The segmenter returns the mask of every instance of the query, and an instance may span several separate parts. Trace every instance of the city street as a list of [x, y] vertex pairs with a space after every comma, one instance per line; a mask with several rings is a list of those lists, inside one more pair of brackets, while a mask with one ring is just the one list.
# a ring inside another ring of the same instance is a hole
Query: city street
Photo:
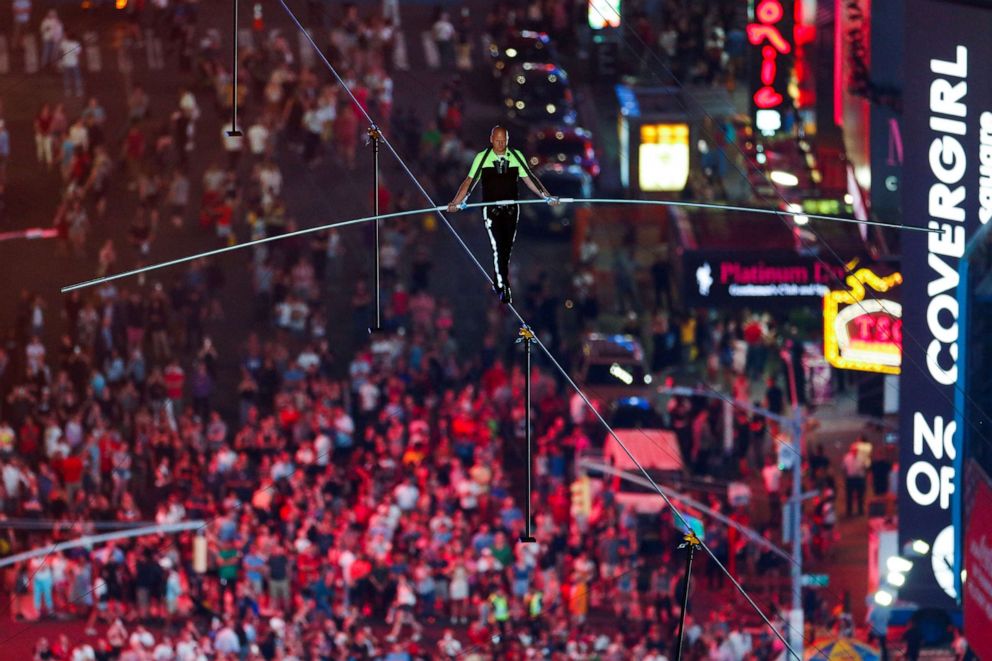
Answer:
[[[833, 220], [900, 219], [902, 188], [928, 188], [903, 177], [903, 147], [921, 163], [919, 137], [888, 115], [922, 113], [915, 78], [885, 81], [880, 68], [902, 66], [904, 44], [858, 3], [621, 3], [277, 0], [238, 3], [215, 0], [13, 0], [0, 9], [0, 510], [0, 558], [113, 526], [208, 521], [194, 533], [163, 531], [97, 548], [10, 559], [0, 576], [0, 649], [11, 659], [84, 658], [43, 649], [64, 633], [72, 646], [118, 635], [104, 614], [119, 611], [133, 637], [112, 645], [151, 648], [136, 628], [147, 623], [155, 657], [187, 661], [178, 638], [212, 658], [371, 659], [673, 659], [679, 632], [688, 636], [684, 660], [771, 661], [787, 656], [764, 616], [787, 638], [793, 596], [789, 560], [760, 540], [727, 532], [738, 520], [784, 552], [792, 476], [771, 436], [798, 398], [815, 421], [802, 439], [803, 490], [836, 484], [834, 536], [805, 546], [806, 660], [914, 658], [917, 631], [892, 627], [886, 656], [875, 649], [867, 618], [872, 602], [929, 611], [923, 659], [969, 661], [954, 636], [963, 603], [950, 604], [954, 549], [973, 485], [947, 481], [978, 455], [958, 442], [971, 433], [958, 409], [929, 412], [916, 366], [903, 366], [903, 308], [907, 352], [927, 346], [932, 389], [982, 381], [985, 300], [966, 310], [967, 271], [894, 230]], [[658, 442], [641, 448], [653, 479], [695, 500], [707, 549], [732, 567], [760, 614], [704, 553], [693, 570], [686, 631], [677, 630], [684, 592], [684, 530], [651, 494], [586, 472], [585, 459], [621, 462], [608, 426]], [[433, 212], [382, 221], [378, 256], [373, 222], [267, 243], [63, 293], [59, 288], [280, 234], [369, 216], [448, 204], [481, 151], [488, 151], [472, 201], [491, 205], [440, 216]], [[525, 206], [515, 230], [492, 204], [518, 185], [520, 199], [532, 199], [492, 130], [497, 124], [566, 204]], [[956, 136], [975, 134], [961, 99], [932, 125], [931, 176], [958, 159]], [[966, 89], [967, 56], [939, 62], [931, 90], [984, 90], [974, 71]], [[948, 569], [926, 559], [898, 572], [885, 564], [917, 538], [938, 547]], [[514, 308], [502, 304], [487, 279], [508, 245]], [[822, 531], [824, 492], [806, 494], [800, 518], [810, 537]], [[377, 192], [368, 123], [344, 87], [382, 124]], [[374, 334], [376, 259], [382, 259], [384, 332]], [[887, 468], [901, 493], [877, 498], [872, 484]], [[849, 516], [844, 504], [867, 483], [866, 515]], [[946, 275], [922, 299], [920, 263]], [[522, 342], [518, 311], [552, 355]], [[964, 387], [942, 399], [982, 411]], [[240, 104], [240, 141], [230, 138], [232, 96]], [[917, 22], [934, 0], [906, 0]], [[857, 60], [867, 37], [878, 66]], [[890, 532], [881, 550], [868, 545], [880, 526]], [[908, 223], [937, 225], [904, 205]], [[879, 0], [875, 17], [904, 14]], [[490, 34], [505, 74], [495, 76]], [[811, 644], [837, 638], [832, 655]], [[587, 394], [608, 425], [584, 408]], [[524, 379], [524, 345], [535, 369]], [[916, 409], [898, 411], [907, 391]], [[338, 84], [324, 58], [341, 66]], [[77, 62], [82, 94], [72, 91]]]

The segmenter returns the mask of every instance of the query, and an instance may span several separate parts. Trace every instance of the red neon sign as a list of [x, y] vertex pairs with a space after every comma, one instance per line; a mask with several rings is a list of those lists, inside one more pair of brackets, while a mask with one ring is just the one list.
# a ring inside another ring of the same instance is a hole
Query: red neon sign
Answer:
[[899, 375], [901, 367], [902, 343], [902, 306], [897, 302], [876, 298], [865, 300], [868, 287], [882, 294], [890, 291], [902, 282], [901, 274], [895, 273], [881, 278], [868, 269], [862, 268], [845, 278], [850, 290], [832, 290], [824, 299], [824, 356], [833, 367]]
[[869, 345], [902, 345], [902, 320], [885, 312], [870, 314], [865, 314], [855, 318], [848, 323], [848, 328], [851, 340]]
[[756, 107], [760, 109], [772, 109], [781, 105], [784, 99], [781, 89], [783, 85], [776, 86], [779, 70], [779, 56], [791, 54], [792, 46], [782, 32], [780, 24], [785, 16], [785, 8], [781, 0], [760, 0], [755, 9], [755, 22], [747, 25], [746, 32], [750, 44], [761, 48], [760, 79], [761, 86], [754, 92], [753, 99]]

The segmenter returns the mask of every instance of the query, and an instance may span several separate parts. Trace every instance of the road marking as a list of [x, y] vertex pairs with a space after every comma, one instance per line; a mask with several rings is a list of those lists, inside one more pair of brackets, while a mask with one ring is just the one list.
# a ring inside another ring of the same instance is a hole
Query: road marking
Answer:
[[297, 31], [298, 45], [299, 49], [300, 61], [301, 66], [308, 68], [313, 68], [315, 61], [314, 51], [308, 37], [313, 37], [309, 30], [307, 32]]
[[253, 50], [255, 47], [253, 30], [246, 28], [240, 28], [238, 31], [239, 48]]
[[37, 72], [39, 68], [39, 57], [37, 43], [34, 34], [28, 33], [23, 38], [25, 74], [33, 74]]
[[440, 68], [440, 57], [436, 44], [430, 31], [425, 31], [421, 33], [421, 40], [427, 65], [429, 68], [436, 69]]
[[473, 67], [472, 54], [472, 45], [470, 41], [463, 45], [457, 42], [455, 44], [455, 52], [456, 68], [461, 71], [471, 71]]
[[86, 31], [83, 36], [84, 51], [86, 62], [87, 71], [93, 73], [102, 71], [102, 57], [99, 45], [99, 38], [95, 31]]
[[397, 70], [406, 71], [410, 70], [405, 36], [402, 31], [398, 31], [396, 34], [393, 56], [394, 65]]
[[382, 5], [382, 11], [384, 20], [388, 20], [392, 19], [393, 28], [398, 30], [401, 25], [401, 16], [399, 0], [383, 0]]
[[145, 34], [145, 46], [148, 70], [160, 70], [164, 69], [164, 64], [162, 56], [162, 44], [160, 39], [156, 37], [154, 31], [150, 29], [146, 29]]
[[127, 46], [122, 45], [116, 49], [118, 70], [126, 76], [129, 76], [133, 71], [133, 62]]
[[0, 74], [9, 74], [9, 56], [6, 36], [0, 34]]

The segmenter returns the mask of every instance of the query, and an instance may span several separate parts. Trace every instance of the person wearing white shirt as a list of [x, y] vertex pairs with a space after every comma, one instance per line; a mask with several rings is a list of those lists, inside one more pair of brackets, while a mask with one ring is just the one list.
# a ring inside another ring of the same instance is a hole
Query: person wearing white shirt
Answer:
[[442, 11], [435, 22], [432, 27], [432, 35], [438, 50], [441, 66], [444, 68], [451, 68], [454, 64], [454, 44], [455, 28], [451, 21], [447, 12]]
[[332, 447], [331, 438], [326, 434], [320, 433], [314, 441], [314, 450], [316, 455], [315, 460], [317, 466], [326, 467], [330, 462]]
[[270, 131], [266, 124], [261, 119], [257, 121], [248, 129], [247, 136], [251, 153], [253, 157], [260, 160], [266, 156], [269, 150]]
[[186, 151], [192, 151], [194, 148], [195, 130], [195, 125], [200, 115], [200, 110], [195, 96], [192, 91], [184, 88], [180, 95], [179, 105], [179, 109], [188, 120], [186, 128], [187, 139], [185, 147]]
[[192, 638], [187, 631], [183, 635], [184, 639], [178, 642], [176, 646], [176, 661], [199, 661], [199, 659], [204, 658], [200, 650], [198, 643]]
[[223, 627], [218, 633], [215, 640], [215, 647], [216, 651], [222, 654], [237, 654], [240, 649], [240, 645], [237, 634], [229, 624]]
[[7, 497], [15, 501], [19, 498], [22, 486], [27, 488], [30, 484], [30, 481], [21, 469], [12, 463], [5, 463], [0, 471]]
[[[232, 136], [229, 134], [230, 126], [224, 123], [221, 128], [221, 134], [223, 143], [228, 159], [228, 169], [232, 171], [236, 171], [239, 163], [244, 141], [243, 137], [237, 136]], [[236, 130], [240, 131], [240, 126], [235, 126]]]
[[43, 46], [41, 62], [41, 68], [43, 69], [53, 62], [59, 46], [64, 36], [64, 28], [55, 10], [50, 9], [41, 23], [40, 29]]
[[446, 629], [442, 638], [437, 644], [438, 651], [444, 656], [448, 658], [455, 658], [462, 652], [462, 646], [459, 640], [453, 637], [453, 633], [450, 629]]
[[411, 483], [409, 479], [406, 479], [394, 489], [394, 494], [396, 502], [400, 509], [406, 512], [412, 511], [415, 507], [419, 496], [419, 489]]
[[167, 638], [155, 646], [152, 655], [153, 661], [173, 661], [176, 657], [175, 653]]
[[70, 128], [69, 133], [69, 139], [77, 149], [85, 151], [89, 149], [89, 133], [81, 119], [75, 122]]
[[780, 519], [781, 507], [780, 493], [781, 483], [781, 471], [773, 459], [769, 458], [765, 465], [762, 469], [761, 474], [765, 490], [768, 496], [770, 507], [770, 520], [775, 523]]
[[257, 172], [257, 176], [263, 199], [263, 205], [271, 205], [281, 194], [281, 189], [283, 181], [282, 175], [277, 165], [270, 160], [266, 159], [259, 167]]
[[61, 42], [60, 55], [59, 59], [62, 65], [63, 71], [64, 93], [66, 97], [71, 96], [74, 92], [76, 97], [82, 98], [84, 92], [80, 64], [80, 53], [82, 46], [71, 33], [67, 33]]

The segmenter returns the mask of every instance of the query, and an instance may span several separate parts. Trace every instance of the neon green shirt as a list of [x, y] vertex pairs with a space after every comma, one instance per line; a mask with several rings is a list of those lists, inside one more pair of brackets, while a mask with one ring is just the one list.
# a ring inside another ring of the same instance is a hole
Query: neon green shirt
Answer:
[[486, 154], [486, 151], [482, 151], [477, 154], [474, 159], [468, 175], [469, 179], [481, 175], [480, 169], [491, 168], [496, 169], [498, 161], [502, 159], [506, 159], [508, 168], [516, 168], [517, 179], [527, 176], [527, 172], [525, 166], [521, 161], [523, 157], [518, 151], [507, 148], [502, 155], [497, 155], [495, 150], [488, 150], [488, 156], [483, 164], [483, 158]]

